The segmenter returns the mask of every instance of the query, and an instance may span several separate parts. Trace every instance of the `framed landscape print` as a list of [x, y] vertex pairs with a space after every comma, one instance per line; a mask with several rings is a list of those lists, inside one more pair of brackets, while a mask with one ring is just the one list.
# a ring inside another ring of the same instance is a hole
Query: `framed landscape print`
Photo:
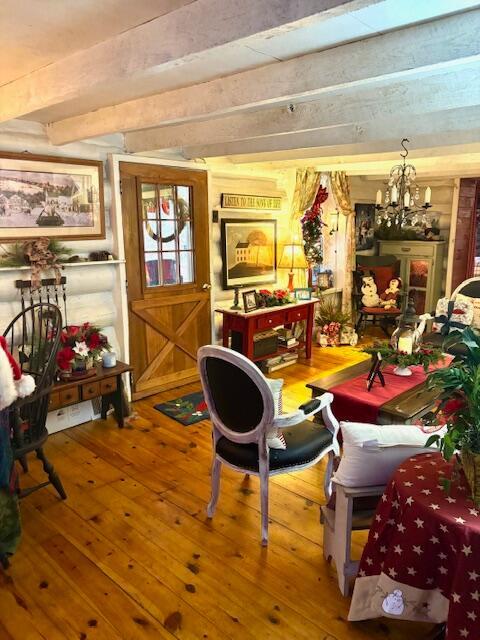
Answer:
[[277, 235], [276, 220], [266, 219], [222, 219], [221, 226], [221, 236], [223, 271], [223, 288], [228, 289], [238, 286], [243, 287], [264, 284], [272, 284], [276, 282], [276, 251]]
[[375, 204], [369, 204], [355, 203], [355, 227], [356, 251], [362, 251], [372, 249], [374, 245], [375, 210]]
[[68, 239], [89, 239], [105, 237], [105, 221], [103, 191], [103, 162], [95, 161], [25, 154], [0, 153], [0, 242], [5, 242], [43, 236]]

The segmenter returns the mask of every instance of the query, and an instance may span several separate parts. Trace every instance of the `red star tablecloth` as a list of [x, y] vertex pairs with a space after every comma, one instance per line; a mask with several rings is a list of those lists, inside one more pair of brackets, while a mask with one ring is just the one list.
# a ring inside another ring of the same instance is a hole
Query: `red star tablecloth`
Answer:
[[476, 508], [471, 499], [466, 479], [461, 471], [455, 475], [449, 493], [444, 492], [442, 478], [451, 476], [453, 467], [436, 452], [414, 456], [403, 463], [392, 477], [380, 501], [361, 560], [349, 613], [349, 620], [354, 621], [384, 616], [392, 618], [440, 623], [447, 622], [446, 640], [480, 640], [480, 508]]

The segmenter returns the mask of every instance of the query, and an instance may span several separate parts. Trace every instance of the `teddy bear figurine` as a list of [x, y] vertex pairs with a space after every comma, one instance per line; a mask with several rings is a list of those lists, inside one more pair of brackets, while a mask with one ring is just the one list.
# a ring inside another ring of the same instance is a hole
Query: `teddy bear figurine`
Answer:
[[401, 278], [397, 277], [392, 279], [391, 279], [387, 288], [380, 296], [380, 305], [386, 310], [392, 309], [397, 307], [397, 302], [402, 284]]
[[362, 296], [361, 301], [364, 307], [378, 307], [380, 302], [380, 298], [377, 291], [377, 287], [374, 280], [373, 276], [363, 276], [362, 279], [362, 284], [361, 288]]

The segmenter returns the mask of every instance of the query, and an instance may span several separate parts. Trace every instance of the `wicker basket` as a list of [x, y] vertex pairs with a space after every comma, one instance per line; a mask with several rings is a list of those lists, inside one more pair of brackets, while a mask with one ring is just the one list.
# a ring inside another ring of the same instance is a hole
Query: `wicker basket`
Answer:
[[462, 452], [461, 457], [463, 469], [470, 488], [473, 501], [478, 506], [480, 506], [480, 453], [473, 453], [464, 449]]

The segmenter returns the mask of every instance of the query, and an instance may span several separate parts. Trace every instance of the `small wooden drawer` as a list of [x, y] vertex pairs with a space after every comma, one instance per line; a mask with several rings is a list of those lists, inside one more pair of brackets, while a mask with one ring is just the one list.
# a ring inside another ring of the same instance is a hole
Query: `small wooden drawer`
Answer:
[[272, 328], [281, 325], [286, 321], [284, 313], [267, 313], [261, 316], [257, 319], [256, 326], [257, 329], [263, 329]]
[[117, 382], [116, 377], [110, 377], [100, 382], [100, 392], [102, 395], [114, 392], [117, 388]]
[[86, 400], [100, 396], [100, 383], [98, 382], [85, 383], [87, 384], [82, 385], [82, 400]]
[[71, 388], [67, 390], [61, 391], [59, 392], [60, 400], [60, 405], [63, 406], [75, 403], [79, 401], [79, 387], [75, 388]]
[[54, 392], [50, 394], [48, 408], [49, 411], [55, 410], [61, 406], [60, 399], [60, 393], [58, 392]]
[[290, 323], [296, 322], [307, 318], [308, 314], [307, 307], [304, 306], [296, 309], [289, 310], [287, 314], [287, 322]]

